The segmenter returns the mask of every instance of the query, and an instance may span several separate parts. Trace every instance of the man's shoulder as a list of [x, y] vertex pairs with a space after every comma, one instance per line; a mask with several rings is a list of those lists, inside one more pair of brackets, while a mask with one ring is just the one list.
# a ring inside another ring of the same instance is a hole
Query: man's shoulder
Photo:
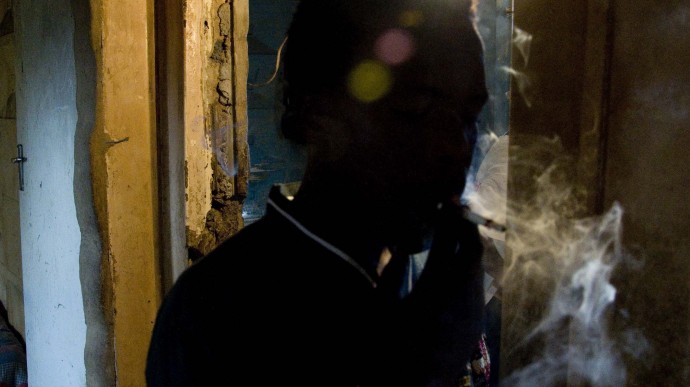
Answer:
[[284, 238], [280, 235], [281, 227], [272, 222], [261, 219], [244, 228], [220, 244], [210, 253], [194, 262], [184, 270], [166, 296], [166, 304], [175, 309], [207, 309], [207, 305], [220, 304], [237, 301], [240, 294], [245, 294], [244, 289], [251, 288], [253, 283], [262, 282], [260, 278], [270, 276], [272, 272], [276, 271], [274, 263], [280, 261], [279, 254], [289, 254], [293, 249], [286, 245]]
[[193, 263], [182, 274], [176, 282], [181, 282], [180, 287], [196, 287], [206, 288], [216, 286], [216, 284], [227, 284], [221, 286], [240, 286], [244, 283], [251, 280], [252, 276], [260, 273], [265, 276], [270, 276], [275, 271], [278, 276], [282, 270], [292, 270], [288, 263], [294, 264], [306, 255], [310, 255], [313, 242], [280, 217], [264, 217], [245, 227], [221, 243], [213, 250]]
[[221, 243], [208, 254], [194, 262], [185, 272], [193, 275], [218, 273], [227, 277], [229, 271], [234, 271], [257, 262], [257, 257], [268, 259], [275, 254], [286, 253], [291, 250], [289, 245], [291, 240], [288, 236], [292, 231], [273, 219], [262, 218], [244, 228]]

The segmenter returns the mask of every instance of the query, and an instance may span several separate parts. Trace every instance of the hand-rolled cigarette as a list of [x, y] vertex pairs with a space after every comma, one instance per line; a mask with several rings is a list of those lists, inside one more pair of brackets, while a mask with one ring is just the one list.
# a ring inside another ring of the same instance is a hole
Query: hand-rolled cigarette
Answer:
[[458, 195], [451, 198], [452, 206], [458, 209], [462, 212], [462, 216], [466, 219], [478, 225], [487, 227], [488, 228], [500, 232], [506, 232], [506, 228], [504, 225], [497, 223], [490, 219], [485, 218], [482, 216], [472, 211], [469, 206], [462, 204], [460, 200], [460, 196]]

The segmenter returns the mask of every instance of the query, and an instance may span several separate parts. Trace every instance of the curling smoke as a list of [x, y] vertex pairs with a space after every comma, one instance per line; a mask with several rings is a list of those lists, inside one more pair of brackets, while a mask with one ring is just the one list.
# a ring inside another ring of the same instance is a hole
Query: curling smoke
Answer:
[[514, 26], [513, 33], [513, 37], [512, 42], [514, 46], [518, 51], [521, 55], [525, 67], [527, 67], [529, 61], [530, 51], [532, 39], [532, 35], [521, 29]]
[[[617, 265], [628, 258], [621, 243], [623, 208], [614, 203], [609, 211], [598, 217], [576, 218], [575, 188], [570, 177], [573, 161], [567, 158], [557, 139], [535, 139], [530, 149], [511, 146], [510, 153], [511, 164], [533, 176], [536, 189], [519, 198], [520, 204], [506, 202], [508, 162], [508, 135], [495, 140], [478, 171], [474, 191], [466, 196], [473, 211], [493, 219], [507, 219], [509, 252], [501, 285], [511, 289], [510, 309], [520, 311], [507, 323], [522, 327], [526, 335], [515, 340], [513, 350], [526, 350], [532, 354], [531, 362], [501, 382], [506, 386], [546, 386], [565, 385], [569, 380], [596, 386], [619, 386], [625, 384], [626, 374], [622, 359], [624, 353], [640, 357], [647, 349], [646, 339], [636, 330], [614, 333], [609, 332], [609, 323], [617, 291], [610, 281], [611, 275]], [[548, 303], [541, 314], [534, 314], [535, 297]], [[490, 230], [483, 230], [483, 235], [503, 244], [506, 236], [490, 234]]]
[[553, 293], [544, 318], [520, 344], [527, 345], [540, 341], [544, 343], [542, 355], [526, 367], [512, 374], [504, 383], [508, 386], [552, 386], [562, 384], [569, 380], [585, 381], [594, 386], [619, 386], [624, 384], [626, 374], [617, 345], [608, 335], [608, 311], [616, 296], [616, 290], [609, 281], [613, 269], [623, 258], [620, 241], [622, 208], [615, 203], [608, 212], [601, 217], [575, 220], [562, 220], [548, 209], [539, 216], [528, 219], [515, 230], [516, 237], [511, 239], [511, 261], [504, 281], [534, 281], [537, 276], [543, 281], [554, 283]]
[[531, 85], [529, 77], [524, 73], [508, 67], [502, 67], [501, 70], [511, 75], [515, 82], [518, 88], [518, 92], [523, 99], [528, 108], [532, 106], [532, 98], [529, 93]]
[[[510, 75], [517, 86], [517, 90], [527, 106], [527, 107], [531, 107], [533, 98], [530, 94], [531, 83], [529, 77], [522, 71], [517, 70], [515, 67], [501, 66], [500, 70]], [[519, 53], [523, 63], [522, 69], [526, 69], [529, 62], [530, 53], [533, 36], [527, 32], [514, 26], [513, 31], [512, 45]]]

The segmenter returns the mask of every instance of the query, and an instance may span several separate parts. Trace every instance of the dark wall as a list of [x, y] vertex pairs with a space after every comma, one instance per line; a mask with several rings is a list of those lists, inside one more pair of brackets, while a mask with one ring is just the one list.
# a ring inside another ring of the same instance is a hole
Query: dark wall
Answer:
[[[559, 159], [561, 163], [571, 163], [571, 169], [562, 165], [563, 181], [574, 182], [578, 180], [578, 172], [575, 167], [580, 152], [581, 130], [581, 118], [584, 114], [582, 93], [585, 82], [585, 49], [587, 38], [588, 7], [586, 1], [565, 4], [552, 0], [515, 0], [512, 57], [512, 81], [510, 95], [510, 138], [508, 182], [508, 222], [506, 267], [503, 281], [501, 347], [501, 378], [505, 380], [519, 370], [524, 369], [541, 357], [545, 347], [543, 342], [524, 340], [543, 318], [550, 301], [559, 274], [549, 259], [554, 246], [544, 246], [543, 250], [532, 241], [522, 243], [522, 239], [529, 238], [540, 243], [548, 242], [557, 245], [556, 239], [548, 236], [549, 230], [538, 235], [528, 223], [518, 230], [525, 217], [554, 217], [553, 213], [541, 214], [541, 204], [534, 201], [541, 189], [538, 177]], [[574, 212], [575, 200], [571, 198], [556, 214], [564, 217]], [[591, 66], [602, 67], [601, 60]]]
[[[690, 2], [682, 0], [659, 2], [648, 0], [633, 2], [617, 0], [564, 3], [552, 0], [515, 0], [515, 26], [533, 35], [529, 59], [526, 64], [514, 48], [513, 66], [516, 71], [511, 96], [511, 160], [509, 182], [509, 198], [514, 204], [529, 202], [535, 192], [535, 163], [524, 162], [528, 157], [540, 158], [536, 151], [527, 156], [518, 149], [530, 149], [536, 138], [558, 138], [558, 152], [567, 157], [570, 168], [564, 168], [561, 180], [574, 188], [574, 194], [563, 207], [562, 218], [596, 215], [618, 202], [623, 209], [623, 246], [629, 257], [613, 271], [612, 283], [616, 289], [616, 300], [604, 316], [610, 323], [610, 338], [623, 338], [628, 331], [639, 333], [628, 342], [616, 341], [626, 373], [626, 385], [686, 385], [690, 379], [690, 268], [687, 257], [690, 252], [690, 205], [685, 188], [690, 186], [690, 74], [690, 34], [686, 33], [690, 24]], [[526, 283], [510, 283], [504, 288], [502, 374], [529, 364], [540, 347], [518, 348], [520, 340], [541, 317], [551, 295]], [[543, 171], [558, 156], [551, 154], [539, 161]], [[577, 382], [571, 368], [566, 370], [564, 378]], [[523, 95], [520, 89], [526, 80], [530, 81]], [[533, 292], [524, 297], [526, 288]]]
[[681, 0], [659, 2], [647, 0], [633, 2], [616, 1], [614, 7], [615, 25], [612, 51], [610, 109], [606, 156], [605, 203], [620, 202], [626, 211], [624, 226], [626, 244], [643, 264], [642, 270], [632, 270], [618, 278], [622, 304], [629, 310], [632, 322], [620, 319], [619, 324], [640, 326], [653, 349], [642, 359], [632, 361], [629, 369], [631, 382], [647, 385], [687, 385], [690, 381], [690, 243], [690, 202], [686, 193], [690, 183], [690, 53], [690, 2]]
[[516, 46], [513, 50], [513, 68], [522, 74], [514, 77], [514, 84], [511, 96], [511, 131], [516, 134], [558, 135], [562, 140], [566, 149], [575, 151], [578, 147], [580, 127], [581, 106], [580, 102], [583, 82], [584, 66], [583, 49], [586, 43], [587, 1], [571, 2], [567, 4], [551, 0], [538, 0], [526, 1], [516, 0], [514, 4], [515, 12], [514, 27], [532, 36], [528, 52], [524, 57]]

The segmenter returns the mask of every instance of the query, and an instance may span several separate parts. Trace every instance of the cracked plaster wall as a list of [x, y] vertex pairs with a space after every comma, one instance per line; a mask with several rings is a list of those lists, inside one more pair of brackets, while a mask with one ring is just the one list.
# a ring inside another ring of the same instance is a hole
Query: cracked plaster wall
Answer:
[[249, 158], [246, 136], [246, 73], [247, 69], [246, 42], [246, 33], [248, 26], [247, 1], [236, 1], [204, 0], [196, 2], [187, 2], [185, 12], [185, 151], [185, 179], [187, 219], [187, 243], [191, 260], [207, 253], [242, 227], [242, 204], [246, 196]]

